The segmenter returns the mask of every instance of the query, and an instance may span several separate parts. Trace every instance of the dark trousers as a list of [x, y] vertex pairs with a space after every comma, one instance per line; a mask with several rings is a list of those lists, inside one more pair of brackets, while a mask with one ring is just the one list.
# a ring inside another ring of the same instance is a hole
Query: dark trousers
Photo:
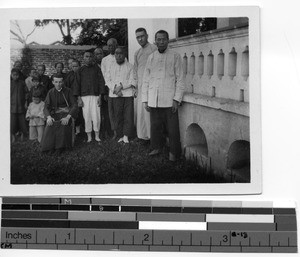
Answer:
[[161, 149], [165, 141], [164, 134], [164, 129], [166, 129], [168, 133], [169, 138], [170, 152], [177, 157], [179, 157], [181, 153], [180, 134], [179, 129], [179, 125], [178, 112], [173, 113], [171, 107], [169, 108], [150, 108], [151, 137], [150, 139], [151, 143], [151, 147], [154, 149]]
[[78, 115], [75, 121], [75, 126], [85, 125], [84, 124], [84, 120], [83, 116], [82, 107], [79, 107], [78, 110]]
[[113, 103], [113, 99], [116, 99], [112, 97], [108, 97], [108, 110], [110, 122], [111, 129], [114, 131], [116, 130], [115, 120], [115, 116]]
[[131, 136], [133, 132], [134, 122], [134, 101], [133, 97], [119, 97], [115, 98], [111, 98], [113, 99], [113, 105], [115, 116], [115, 121], [117, 134], [118, 138], [124, 136], [122, 135]]
[[103, 95], [100, 97], [102, 97], [101, 112], [101, 129], [100, 129], [103, 135], [105, 135], [107, 133], [109, 135], [113, 134], [112, 133], [110, 122], [109, 112], [108, 105], [108, 101], [105, 101]]
[[19, 131], [23, 133], [23, 135], [27, 135], [27, 127], [25, 119], [25, 113], [11, 113], [11, 133], [14, 134], [18, 132]]

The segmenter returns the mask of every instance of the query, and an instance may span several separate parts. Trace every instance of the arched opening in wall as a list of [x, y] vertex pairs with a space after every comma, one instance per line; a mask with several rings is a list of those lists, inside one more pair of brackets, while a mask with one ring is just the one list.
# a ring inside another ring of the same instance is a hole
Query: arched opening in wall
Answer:
[[208, 147], [206, 138], [205, 134], [203, 130], [198, 124], [194, 123], [193, 123], [188, 126], [188, 127], [186, 131], [185, 140], [185, 157], [190, 160], [196, 161], [200, 166], [204, 168], [208, 171], [210, 170], [211, 162], [209, 157], [208, 156]]
[[230, 173], [232, 181], [233, 182], [244, 182], [249, 183], [250, 181], [250, 144], [248, 141], [242, 140], [237, 140], [232, 143], [230, 147], [228, 152], [227, 163], [227, 169]]

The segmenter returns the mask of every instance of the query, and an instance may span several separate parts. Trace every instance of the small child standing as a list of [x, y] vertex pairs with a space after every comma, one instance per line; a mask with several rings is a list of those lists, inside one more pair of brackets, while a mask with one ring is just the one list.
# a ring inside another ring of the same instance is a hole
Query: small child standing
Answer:
[[44, 101], [46, 97], [47, 93], [47, 89], [41, 84], [38, 76], [33, 76], [32, 79], [32, 86], [30, 90], [29, 95], [28, 103], [30, 103], [32, 100], [34, 94], [38, 94], [41, 99], [41, 101]]
[[41, 99], [39, 92], [35, 92], [32, 97], [32, 102], [29, 104], [26, 115], [26, 119], [29, 120], [29, 139], [32, 140], [36, 140], [36, 138], [40, 144], [43, 135], [45, 123], [44, 107], [44, 103]]
[[15, 140], [15, 134], [20, 131], [22, 132], [21, 136], [21, 140], [23, 140], [23, 137], [27, 135], [27, 128], [25, 118], [25, 107], [26, 99], [28, 91], [25, 83], [23, 80], [19, 79], [20, 75], [19, 70], [15, 68], [14, 67], [11, 71], [11, 80], [10, 84], [11, 88], [11, 99], [10, 97], [11, 107], [10, 109], [11, 113], [11, 130], [12, 144]]

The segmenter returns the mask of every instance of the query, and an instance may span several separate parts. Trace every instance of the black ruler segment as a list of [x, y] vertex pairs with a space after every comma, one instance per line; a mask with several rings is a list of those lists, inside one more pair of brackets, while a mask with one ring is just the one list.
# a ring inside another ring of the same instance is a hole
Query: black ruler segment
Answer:
[[296, 214], [295, 209], [291, 208], [274, 208], [273, 210], [273, 214], [290, 214], [294, 215]]
[[91, 208], [92, 211], [109, 211], [109, 212], [113, 211], [118, 212], [119, 210], [119, 206], [111, 205], [92, 205]]
[[246, 223], [222, 222], [208, 222], [207, 225], [207, 229], [210, 230], [236, 230], [255, 231], [275, 231], [276, 229], [276, 224], [272, 223]]
[[111, 198], [49, 197], [7, 197], [2, 199], [1, 222], [1, 248], [10, 249], [50, 249], [73, 250], [97, 250], [183, 252], [246, 252], [275, 253], [294, 253], [298, 252], [296, 208], [287, 208], [273, 207], [272, 202], [253, 202], [249, 203], [240, 201], [195, 201]]
[[151, 206], [121, 206], [121, 211], [126, 212], [151, 212]]
[[53, 228], [57, 227], [65, 228], [69, 228], [70, 226], [70, 222], [67, 220], [37, 220], [39, 221], [34, 220], [30, 220], [24, 219], [20, 220], [12, 219], [2, 219], [1, 226], [4, 227], [36, 227]]
[[32, 204], [32, 210], [59, 210], [60, 205], [54, 204]]
[[271, 208], [242, 208], [242, 212], [240, 213], [245, 214], [273, 214], [273, 209]]
[[90, 206], [88, 205], [77, 205], [70, 204], [66, 205], [60, 205], [60, 210], [75, 210], [84, 211], [88, 211], [90, 210]]
[[2, 204], [2, 210], [30, 210], [31, 206], [30, 208], [30, 204]]
[[182, 208], [180, 207], [158, 207], [154, 206], [153, 208], [152, 206], [152, 212], [157, 212], [172, 213], [180, 213], [182, 212]]
[[212, 213], [217, 213], [222, 214], [220, 213], [227, 214], [241, 214], [242, 212], [242, 208], [224, 208], [218, 207], [216, 208], [212, 208]]
[[184, 207], [182, 211], [184, 213], [212, 213], [212, 208], [206, 207]]
[[52, 211], [53, 212], [45, 211], [21, 211], [17, 210], [19, 211], [2, 211], [2, 219], [13, 219], [11, 218], [17, 219], [15, 218], [22, 219], [29, 219], [27, 218], [34, 219], [68, 219], [68, 212], [64, 212]]

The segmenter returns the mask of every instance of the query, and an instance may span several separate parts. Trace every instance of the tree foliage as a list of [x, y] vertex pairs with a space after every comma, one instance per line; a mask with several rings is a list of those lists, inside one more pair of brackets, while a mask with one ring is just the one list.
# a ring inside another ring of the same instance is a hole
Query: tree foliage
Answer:
[[128, 41], [127, 36], [127, 19], [91, 19], [89, 20], [85, 20], [82, 25], [82, 30], [76, 41], [76, 44], [81, 45], [96, 45], [101, 46], [106, 44], [108, 39], [113, 37], [117, 39], [119, 45], [127, 45]]
[[[107, 40], [112, 37], [116, 38], [120, 45], [127, 45], [128, 41], [127, 36], [127, 19], [54, 19], [52, 20], [35, 20], [35, 25], [39, 27], [44, 27], [51, 23], [57, 24], [62, 35], [62, 43], [69, 45], [73, 44], [80, 45], [97, 45], [101, 46], [106, 44]], [[72, 33], [78, 28], [82, 28], [80, 34], [75, 38], [72, 37]]]
[[216, 29], [217, 22], [217, 18], [179, 18], [178, 21], [178, 33], [179, 37], [194, 34]]

